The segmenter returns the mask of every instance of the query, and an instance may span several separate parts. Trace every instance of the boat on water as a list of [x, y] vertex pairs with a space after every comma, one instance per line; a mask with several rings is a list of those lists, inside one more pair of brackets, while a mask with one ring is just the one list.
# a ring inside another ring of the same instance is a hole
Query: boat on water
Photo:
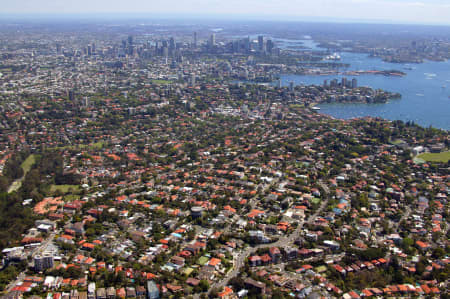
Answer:
[[404, 69], [407, 70], [415, 70], [416, 68], [417, 67], [410, 65], [412, 64], [404, 64]]
[[312, 108], [311, 106], [311, 110], [315, 111], [319, 111], [320, 109], [320, 107], [313, 106]]
[[325, 59], [326, 60], [341, 60], [341, 56], [337, 53], [334, 53], [334, 54], [326, 56]]

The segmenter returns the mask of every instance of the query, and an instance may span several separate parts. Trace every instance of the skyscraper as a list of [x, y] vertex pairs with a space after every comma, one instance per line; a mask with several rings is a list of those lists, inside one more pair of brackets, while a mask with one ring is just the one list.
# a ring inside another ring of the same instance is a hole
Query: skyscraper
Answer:
[[214, 47], [216, 44], [216, 37], [214, 32], [212, 35], [211, 33], [210, 40], [210, 47]]
[[330, 87], [335, 88], [333, 87], [337, 87], [338, 83], [337, 79], [334, 79], [330, 81]]
[[62, 48], [61, 44], [57, 43], [56, 46], [56, 48], [57, 54], [61, 54], [62, 50]]
[[194, 48], [198, 48], [197, 47], [198, 40], [196, 39], [198, 39], [197, 34], [197, 32], [194, 32], [194, 39], [193, 44]]
[[259, 37], [258, 35], [258, 50], [261, 52], [265, 51], [264, 50], [264, 38], [261, 34]]
[[162, 54], [162, 55], [167, 58], [169, 54], [169, 50], [168, 47], [163, 47]]
[[267, 39], [266, 45], [266, 49], [269, 54], [272, 54], [272, 51], [274, 47], [274, 45], [273, 41], [269, 39], [268, 41]]
[[250, 36], [249, 38], [248, 36], [245, 40], [245, 49], [247, 52], [251, 50]]
[[290, 91], [294, 91], [294, 83], [292, 80], [289, 84], [289, 89]]

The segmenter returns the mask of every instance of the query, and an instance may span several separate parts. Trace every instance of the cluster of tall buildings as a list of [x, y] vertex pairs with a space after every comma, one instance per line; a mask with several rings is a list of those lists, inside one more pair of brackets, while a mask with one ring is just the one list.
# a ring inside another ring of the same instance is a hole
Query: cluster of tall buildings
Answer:
[[236, 53], [252, 54], [269, 55], [280, 55], [280, 49], [276, 48], [274, 42], [270, 39], [265, 39], [264, 36], [258, 36], [256, 43], [248, 37], [240, 40], [235, 40], [231, 42], [226, 45], [226, 49], [231, 52]]
[[331, 80], [329, 84], [327, 80], [324, 80], [323, 87], [327, 88], [328, 87], [335, 88], [339, 87], [344, 88], [349, 88], [353, 89], [358, 87], [357, 80], [358, 79], [354, 78], [351, 80], [349, 80], [345, 77], [343, 77], [340, 82], [336, 79]]
[[56, 53], [67, 57], [96, 56], [106, 58], [135, 57], [144, 58], [150, 58], [156, 56], [179, 58], [185, 54], [200, 53], [212, 54], [231, 53], [258, 55], [279, 55], [281, 50], [277, 48], [272, 40], [261, 35], [254, 40], [249, 37], [225, 42], [217, 42], [216, 33], [205, 36], [201, 40], [198, 33], [194, 32], [191, 41], [181, 40], [177, 41], [173, 36], [167, 39], [151, 40], [145, 41], [141, 39], [135, 40], [131, 34], [118, 45], [98, 46], [93, 42], [80, 49], [74, 49], [64, 48], [61, 43], [56, 43]]

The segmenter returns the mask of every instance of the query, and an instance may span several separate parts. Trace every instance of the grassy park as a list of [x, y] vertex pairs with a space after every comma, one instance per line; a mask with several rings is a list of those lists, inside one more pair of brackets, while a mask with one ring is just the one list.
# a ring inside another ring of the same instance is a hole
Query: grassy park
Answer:
[[76, 185], [51, 185], [50, 188], [50, 192], [54, 193], [58, 191], [59, 192], [63, 194], [69, 193], [70, 190], [73, 190], [71, 191], [77, 193], [80, 189], [80, 186]]
[[447, 152], [435, 153], [424, 153], [417, 156], [418, 158], [428, 162], [440, 162], [445, 163], [449, 161], [450, 159], [450, 151], [445, 151]]

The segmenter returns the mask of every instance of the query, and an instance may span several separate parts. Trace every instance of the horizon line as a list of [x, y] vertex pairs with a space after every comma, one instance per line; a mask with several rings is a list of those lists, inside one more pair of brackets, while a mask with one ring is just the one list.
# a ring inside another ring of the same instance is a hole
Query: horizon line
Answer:
[[177, 17], [179, 21], [187, 20], [224, 21], [249, 21], [272, 22], [284, 22], [288, 23], [292, 22], [305, 23], [331, 23], [354, 24], [385, 25], [406, 25], [450, 27], [450, 23], [442, 23], [397, 21], [388, 19], [369, 19], [345, 18], [322, 16], [306, 16], [257, 14], [259, 15], [245, 14], [222, 14], [218, 13], [200, 14], [170, 13], [144, 12], [76, 12], [72, 13], [62, 12], [34, 13], [19, 12], [15, 13], [8, 13], [0, 12], [1, 19], [0, 23], [9, 20], [40, 20], [44, 19], [49, 21], [54, 20], [63, 19], [67, 21], [68, 16], [71, 21], [79, 19], [94, 21], [96, 17], [113, 19], [122, 20], [127, 20], [131, 21], [150, 17], [156, 20], [169, 20]]

